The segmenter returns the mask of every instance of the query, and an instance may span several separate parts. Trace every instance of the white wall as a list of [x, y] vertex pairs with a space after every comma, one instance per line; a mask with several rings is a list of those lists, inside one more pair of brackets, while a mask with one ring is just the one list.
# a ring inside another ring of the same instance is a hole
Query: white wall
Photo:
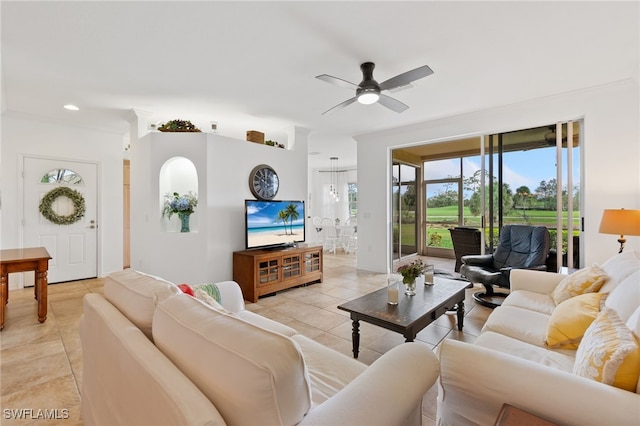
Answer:
[[[359, 177], [358, 224], [358, 269], [385, 272], [390, 266], [389, 240], [391, 221], [389, 201], [390, 186], [390, 148], [427, 143], [469, 135], [487, 134], [536, 127], [562, 120], [584, 118], [584, 145], [581, 150], [583, 165], [581, 183], [584, 192], [581, 209], [585, 220], [584, 242], [584, 264], [600, 263], [617, 253], [617, 236], [597, 233], [602, 212], [606, 208], [640, 209], [640, 118], [638, 80], [634, 79], [622, 82], [521, 103], [440, 119], [366, 135], [357, 136], [358, 172]], [[640, 237], [629, 236], [626, 250], [640, 250]]]
[[[274, 168], [279, 176], [280, 186], [276, 199], [306, 200], [307, 194], [307, 132], [292, 132], [298, 139], [287, 144], [295, 149], [282, 149], [224, 137], [216, 134], [196, 133], [151, 133], [132, 143], [131, 157], [132, 227], [132, 267], [151, 274], [157, 275], [174, 282], [194, 284], [232, 279], [232, 253], [245, 248], [244, 200], [254, 198], [249, 189], [248, 178], [251, 171], [257, 164], [267, 164]], [[160, 168], [166, 160], [176, 156], [185, 157], [193, 162], [196, 167], [198, 178], [198, 205], [195, 213], [198, 223], [197, 232], [186, 233], [164, 232], [161, 225], [162, 218], [158, 205]]]
[[[122, 135], [44, 122], [8, 112], [2, 115], [2, 150], [0, 180], [2, 184], [2, 215], [0, 248], [5, 249], [23, 247], [23, 229], [21, 223], [23, 215], [21, 200], [22, 183], [20, 157], [28, 156], [96, 162], [100, 164], [98, 180], [99, 195], [98, 230], [99, 247], [98, 252], [98, 276], [104, 276], [114, 271], [121, 270], [123, 263], [123, 166]], [[15, 289], [17, 274], [12, 274], [11, 279], [11, 287]]]

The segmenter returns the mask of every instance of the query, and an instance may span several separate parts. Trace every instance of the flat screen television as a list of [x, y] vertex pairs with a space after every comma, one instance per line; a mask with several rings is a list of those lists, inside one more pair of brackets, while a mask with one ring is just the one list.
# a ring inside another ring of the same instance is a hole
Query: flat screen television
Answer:
[[292, 246], [296, 243], [305, 242], [305, 206], [304, 201], [288, 200], [245, 200], [245, 240], [247, 249], [270, 248], [276, 248]]

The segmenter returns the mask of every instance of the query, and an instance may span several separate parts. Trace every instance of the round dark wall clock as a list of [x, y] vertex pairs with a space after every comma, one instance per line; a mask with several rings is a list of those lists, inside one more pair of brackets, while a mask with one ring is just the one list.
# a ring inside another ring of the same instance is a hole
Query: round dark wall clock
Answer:
[[270, 200], [274, 198], [278, 191], [279, 187], [279, 179], [277, 174], [273, 168], [265, 164], [261, 164], [253, 168], [249, 176], [249, 186], [252, 193], [257, 199], [264, 200]]

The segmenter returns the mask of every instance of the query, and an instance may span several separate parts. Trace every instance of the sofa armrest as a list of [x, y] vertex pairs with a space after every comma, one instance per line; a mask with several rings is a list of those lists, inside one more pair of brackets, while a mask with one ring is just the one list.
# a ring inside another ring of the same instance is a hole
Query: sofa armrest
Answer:
[[485, 266], [492, 267], [494, 263], [493, 255], [489, 254], [483, 255], [465, 255], [461, 257], [462, 264], [477, 266]]
[[215, 284], [220, 292], [221, 300], [221, 305], [229, 312], [235, 313], [245, 310], [245, 304], [241, 289], [235, 281], [224, 281], [215, 283]]
[[632, 393], [560, 370], [486, 348], [448, 339], [440, 345], [439, 352], [441, 370], [438, 393], [438, 407], [439, 425], [480, 424], [494, 424], [502, 405], [506, 403], [558, 424], [602, 425], [607, 424], [625, 425], [637, 424], [640, 414], [640, 396]]
[[562, 274], [526, 269], [513, 269], [510, 275], [510, 287], [512, 291], [519, 290], [525, 290], [545, 294], [549, 293], [567, 276]]
[[434, 353], [424, 344], [415, 342], [400, 345], [387, 352], [331, 398], [310, 411], [300, 424], [305, 425], [393, 425], [407, 424], [404, 422], [411, 417], [421, 405], [422, 397], [434, 385], [439, 373], [438, 360]]

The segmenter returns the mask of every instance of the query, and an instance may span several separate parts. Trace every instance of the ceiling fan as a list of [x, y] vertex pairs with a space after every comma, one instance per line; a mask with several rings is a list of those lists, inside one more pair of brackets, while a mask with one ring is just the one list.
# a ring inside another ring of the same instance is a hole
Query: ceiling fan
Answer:
[[378, 102], [382, 105], [396, 112], [400, 113], [409, 108], [407, 105], [381, 92], [396, 89], [407, 85], [417, 80], [433, 74], [433, 70], [429, 66], [425, 65], [409, 71], [402, 73], [379, 84], [373, 77], [373, 71], [376, 65], [371, 62], [366, 62], [360, 65], [364, 79], [357, 85], [345, 80], [325, 74], [316, 76], [316, 78], [326, 82], [350, 89], [356, 89], [356, 96], [341, 103], [324, 112], [322, 115], [339, 110], [357, 101], [363, 104], [371, 104]]

